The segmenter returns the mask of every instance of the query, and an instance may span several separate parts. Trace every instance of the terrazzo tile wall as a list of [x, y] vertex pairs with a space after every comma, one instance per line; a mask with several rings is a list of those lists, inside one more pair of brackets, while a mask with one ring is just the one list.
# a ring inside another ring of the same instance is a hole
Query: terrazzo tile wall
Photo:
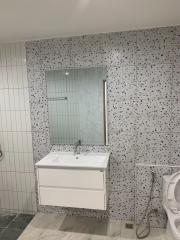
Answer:
[[[40, 211], [56, 211], [63, 213], [102, 217], [110, 216], [112, 218], [138, 221], [147, 201], [150, 183], [150, 176], [151, 165], [156, 173], [156, 188], [152, 205], [157, 207], [163, 212], [158, 218], [159, 226], [164, 226], [165, 216], [161, 204], [162, 174], [173, 173], [175, 165], [180, 165], [180, 60], [180, 27], [170, 27], [138, 31], [101, 34], [59, 39], [55, 39], [27, 42], [26, 45], [28, 76], [30, 88], [30, 97], [34, 155], [35, 162], [39, 160], [51, 150], [72, 150], [72, 146], [51, 146], [49, 140], [48, 115], [46, 93], [45, 70], [67, 67], [107, 66], [108, 72], [107, 76], [108, 116], [108, 130], [109, 144], [105, 146], [81, 146], [82, 151], [111, 151], [109, 171], [111, 189], [108, 208], [106, 212], [38, 206]], [[152, 218], [152, 224], [158, 225], [156, 220]]]

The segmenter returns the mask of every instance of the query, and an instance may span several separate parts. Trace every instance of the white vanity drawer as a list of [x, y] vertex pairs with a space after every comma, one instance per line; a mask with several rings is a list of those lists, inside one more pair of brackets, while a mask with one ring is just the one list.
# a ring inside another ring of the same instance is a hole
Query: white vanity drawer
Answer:
[[84, 208], [93, 209], [106, 210], [106, 199], [105, 192], [102, 190], [90, 190], [70, 189], [51, 188], [45, 187], [39, 187], [39, 201], [40, 205], [49, 205], [67, 207]]
[[105, 184], [104, 175], [105, 173], [101, 171], [97, 170], [92, 170], [72, 169], [58, 169], [42, 168], [38, 168], [37, 170], [38, 180], [39, 186], [56, 187], [70, 188], [89, 189], [103, 189]]

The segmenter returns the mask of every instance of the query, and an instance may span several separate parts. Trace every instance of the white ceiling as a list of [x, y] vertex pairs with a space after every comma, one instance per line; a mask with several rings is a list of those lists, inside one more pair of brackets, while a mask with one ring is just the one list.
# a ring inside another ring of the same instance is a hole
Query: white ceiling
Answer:
[[27, 40], [48, 38], [57, 37], [62, 37], [96, 33], [132, 30], [156, 27], [167, 26], [180, 25], [180, 0], [0, 0], [0, 42], [8, 41]]

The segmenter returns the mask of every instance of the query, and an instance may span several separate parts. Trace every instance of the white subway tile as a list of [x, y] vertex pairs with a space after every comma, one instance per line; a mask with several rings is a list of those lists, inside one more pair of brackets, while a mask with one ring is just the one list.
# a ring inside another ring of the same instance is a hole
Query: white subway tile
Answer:
[[6, 67], [0, 67], [0, 87], [1, 89], [8, 88], [8, 76]]
[[13, 211], [24, 212], [31, 212], [36, 211], [36, 204], [35, 181], [33, 160], [32, 147], [31, 120], [30, 116], [29, 95], [26, 64], [26, 58], [25, 43], [12, 43], [10, 44], [1, 44], [0, 47], [0, 144], [5, 155], [2, 161], [0, 161], [0, 208]]

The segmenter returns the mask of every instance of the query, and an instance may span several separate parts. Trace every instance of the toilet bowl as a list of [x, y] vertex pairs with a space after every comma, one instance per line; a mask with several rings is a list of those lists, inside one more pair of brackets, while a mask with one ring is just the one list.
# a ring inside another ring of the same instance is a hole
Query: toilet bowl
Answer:
[[167, 214], [168, 218], [168, 222], [166, 232], [166, 236], [167, 240], [180, 240], [180, 171], [176, 173], [175, 173], [172, 175], [163, 176], [163, 206]]

